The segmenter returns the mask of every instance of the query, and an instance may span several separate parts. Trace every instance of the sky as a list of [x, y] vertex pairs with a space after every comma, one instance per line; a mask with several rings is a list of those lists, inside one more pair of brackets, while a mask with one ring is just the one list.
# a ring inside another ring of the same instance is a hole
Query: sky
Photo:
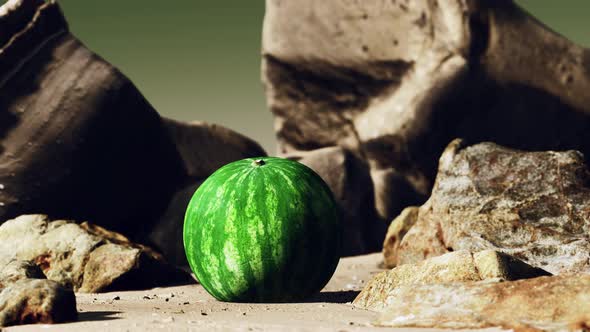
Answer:
[[[263, 86], [260, 79], [260, 65], [261, 33], [264, 14], [264, 0], [174, 0], [170, 1], [138, 0], [104, 0], [98, 1], [60, 0], [72, 31], [90, 48], [116, 66], [130, 78], [162, 115], [182, 120], [198, 120], [221, 124], [255, 139], [272, 155], [276, 150], [274, 137], [272, 115], [266, 108]], [[585, 46], [590, 46], [590, 0], [520, 0], [516, 1], [554, 30]]]

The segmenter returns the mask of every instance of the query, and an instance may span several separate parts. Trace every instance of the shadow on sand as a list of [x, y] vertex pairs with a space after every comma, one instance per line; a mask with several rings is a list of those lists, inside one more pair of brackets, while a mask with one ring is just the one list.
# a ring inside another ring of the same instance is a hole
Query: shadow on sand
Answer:
[[321, 302], [330, 303], [345, 303], [352, 302], [360, 292], [358, 291], [331, 291], [326, 292], [322, 292], [314, 296], [305, 302], [310, 303], [317, 303]]
[[90, 311], [88, 312], [79, 312], [78, 315], [78, 320], [79, 322], [88, 321], [104, 321], [120, 319], [120, 317], [115, 317], [113, 316], [122, 313], [118, 311]]

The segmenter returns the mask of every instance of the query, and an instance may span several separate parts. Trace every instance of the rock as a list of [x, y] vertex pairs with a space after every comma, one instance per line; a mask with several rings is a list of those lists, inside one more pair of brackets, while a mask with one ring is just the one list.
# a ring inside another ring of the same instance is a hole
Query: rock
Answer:
[[72, 321], [77, 318], [76, 301], [73, 291], [64, 287], [53, 281], [47, 280], [39, 268], [31, 262], [14, 260], [9, 262], [0, 271], [0, 327], [23, 324], [42, 323], [46, 324]]
[[0, 265], [13, 260], [32, 261], [42, 269], [47, 278], [78, 292], [99, 292], [147, 288], [185, 283], [192, 281], [189, 275], [167, 264], [161, 255], [144, 246], [134, 244], [121, 235], [90, 224], [79, 225], [72, 222], [60, 220], [50, 222], [45, 215], [27, 215], [8, 221], [0, 226]]
[[395, 267], [398, 260], [397, 254], [398, 256], [399, 247], [404, 236], [416, 222], [417, 220], [419, 209], [418, 207], [409, 207], [404, 209], [400, 215], [392, 221], [388, 229], [383, 245], [384, 266], [388, 268], [392, 268]]
[[427, 284], [443, 284], [457, 282], [469, 282], [487, 280], [516, 280], [551, 275], [545, 271], [532, 267], [521, 261], [502, 253], [490, 250], [475, 253], [467, 251], [456, 251], [415, 264], [401, 265], [389, 271], [383, 272], [373, 278], [353, 302], [355, 306], [371, 310], [381, 311], [387, 304], [387, 299], [398, 288], [410, 285]]
[[478, 251], [489, 249], [500, 251], [555, 274], [583, 272], [590, 273], [590, 241], [588, 237], [590, 202], [589, 173], [582, 155], [577, 151], [557, 152], [528, 152], [505, 148], [492, 143], [483, 143], [464, 148], [461, 140], [451, 143], [440, 159], [439, 173], [430, 199], [419, 211], [417, 221], [403, 239], [399, 248], [397, 264], [413, 263], [451, 251], [465, 250]]
[[590, 276], [582, 274], [550, 277], [544, 277], [508, 282], [479, 282], [460, 284], [426, 285], [416, 285], [401, 287], [393, 290], [386, 299], [387, 304], [376, 324], [381, 326], [396, 327], [413, 327], [463, 329], [475, 329], [491, 327], [500, 327], [507, 330], [524, 331], [585, 331], [590, 323]]
[[185, 252], [183, 236], [184, 219], [187, 207], [192, 197], [203, 181], [196, 182], [177, 192], [173, 197], [165, 213], [155, 225], [150, 234], [148, 242], [164, 255], [169, 262], [177, 266], [189, 267]]
[[386, 224], [376, 219], [374, 207], [374, 195], [368, 166], [345, 149], [338, 147], [331, 147], [287, 156], [287, 158], [300, 162], [314, 170], [328, 185], [332, 191], [342, 213], [344, 227], [342, 256], [352, 256], [379, 250], [378, 241], [384, 237]]
[[0, 8], [0, 121], [0, 220], [7, 220], [23, 214], [44, 213], [60, 218], [87, 220], [138, 239], [149, 230], [150, 226], [164, 210], [168, 201], [177, 188], [187, 177], [182, 161], [159, 116], [131, 82], [115, 68], [90, 51], [68, 31], [68, 26], [56, 1], [24, 0], [11, 0]]
[[261, 157], [267, 155], [263, 148], [256, 142], [242, 135], [222, 126], [198, 121], [187, 123], [169, 119], [164, 119], [164, 123], [178, 150], [183, 160], [189, 176], [194, 179], [202, 180], [210, 175], [219, 168], [231, 162], [247, 158]]
[[264, 25], [263, 52], [263, 75], [266, 86], [268, 104], [275, 117], [275, 127], [281, 153], [288, 154], [334, 146], [344, 147], [370, 165], [375, 193], [375, 205], [381, 219], [391, 221], [404, 207], [424, 203], [436, 177], [437, 160], [447, 144], [458, 136], [473, 142], [492, 141], [514, 148], [532, 150], [553, 150], [578, 149], [590, 157], [590, 93], [590, 53], [547, 28], [509, 0], [498, 3], [486, 0], [408, 1], [322, 1], [308, 0], [296, 1], [268, 0]]

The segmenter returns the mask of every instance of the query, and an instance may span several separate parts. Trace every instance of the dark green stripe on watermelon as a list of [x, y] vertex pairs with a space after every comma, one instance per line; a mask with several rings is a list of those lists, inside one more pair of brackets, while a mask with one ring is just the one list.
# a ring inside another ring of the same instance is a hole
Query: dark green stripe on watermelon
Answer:
[[[187, 210], [184, 227], [184, 243], [189, 264], [204, 288], [216, 298], [223, 301], [248, 302], [280, 302], [301, 300], [321, 290], [330, 279], [339, 260], [341, 227], [336, 205], [330, 190], [320, 177], [301, 163], [278, 158], [265, 157], [238, 161], [222, 167], [203, 183], [193, 197]], [[255, 160], [261, 160], [265, 165], [257, 165]]]

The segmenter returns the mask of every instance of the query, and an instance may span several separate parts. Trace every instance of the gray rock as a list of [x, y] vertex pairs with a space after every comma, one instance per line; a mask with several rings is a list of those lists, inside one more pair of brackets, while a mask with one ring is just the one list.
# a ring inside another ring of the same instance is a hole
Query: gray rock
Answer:
[[527, 152], [505, 148], [492, 143], [484, 143], [465, 148], [458, 139], [450, 145], [440, 159], [439, 173], [430, 199], [419, 211], [417, 222], [404, 237], [399, 248], [397, 264], [413, 263], [451, 251], [463, 250], [478, 251], [489, 249], [500, 251], [555, 274], [570, 272], [590, 272], [590, 241], [588, 237], [590, 202], [589, 174], [582, 155], [576, 151], [560, 152]]
[[41, 268], [48, 279], [79, 292], [97, 292], [146, 288], [192, 282], [190, 276], [166, 263], [162, 256], [146, 247], [129, 242], [124, 236], [87, 223], [80, 225], [72, 222], [60, 220], [50, 222], [45, 215], [28, 215], [7, 221], [0, 226], [0, 266], [14, 260], [32, 261]]
[[219, 168], [231, 162], [247, 158], [267, 156], [263, 148], [256, 142], [238, 133], [219, 125], [196, 121], [187, 123], [169, 119], [164, 119], [164, 125], [172, 138], [184, 162], [185, 167], [190, 177], [196, 179], [202, 180], [210, 175]]
[[437, 257], [431, 258], [416, 264], [408, 264], [399, 266], [389, 271], [381, 273], [368, 282], [364, 289], [353, 302], [355, 306], [371, 310], [382, 311], [388, 304], [387, 300], [396, 289], [410, 285], [433, 284], [445, 284], [457, 282], [470, 282], [487, 280], [492, 281], [517, 280], [551, 275], [547, 272], [531, 266], [523, 262], [505, 254], [490, 250], [475, 253], [466, 251], [457, 251]]
[[281, 153], [287, 154], [333, 146], [344, 146], [369, 164], [374, 184], [376, 209], [383, 220], [391, 221], [404, 207], [423, 203], [430, 191], [436, 175], [437, 158], [452, 139], [462, 137], [474, 142], [493, 141], [513, 148], [537, 150], [577, 149], [590, 156], [590, 52], [548, 29], [509, 0], [499, 3], [485, 0], [413, 1], [348, 1], [342, 0], [322, 1], [310, 0], [292, 1], [268, 0], [264, 27], [263, 54], [263, 76], [266, 84], [268, 105], [275, 116], [275, 126]]
[[389, 293], [383, 313], [375, 325], [393, 327], [413, 327], [463, 329], [475, 329], [493, 327], [500, 327], [507, 330], [524, 331], [586, 331], [590, 323], [590, 276], [581, 274], [545, 277], [508, 282], [479, 282], [452, 284], [413, 285], [398, 288]]
[[53, 281], [47, 280], [38, 266], [31, 262], [14, 260], [7, 263], [0, 271], [0, 327], [23, 324], [48, 323], [60, 323], [75, 320], [77, 317], [76, 302], [73, 290], [65, 287]]
[[333, 147], [302, 153], [289, 155], [287, 158], [298, 161], [314, 170], [328, 185], [332, 191], [342, 213], [343, 231], [343, 256], [357, 255], [380, 250], [378, 244], [385, 234], [385, 223], [376, 219], [374, 208], [374, 195], [368, 166], [345, 149], [338, 147]]

